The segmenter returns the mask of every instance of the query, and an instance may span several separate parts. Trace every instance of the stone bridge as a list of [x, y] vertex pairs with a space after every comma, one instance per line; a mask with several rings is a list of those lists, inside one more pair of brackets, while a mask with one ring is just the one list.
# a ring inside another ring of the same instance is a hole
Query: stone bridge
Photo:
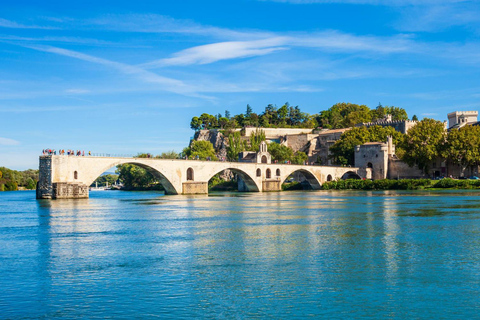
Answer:
[[88, 198], [88, 187], [104, 172], [113, 167], [123, 164], [132, 164], [142, 167], [152, 174], [163, 185], [166, 194], [208, 194], [208, 181], [216, 174], [227, 169], [232, 171], [240, 177], [237, 190], [255, 192], [280, 191], [282, 183], [293, 173], [301, 172], [314, 190], [318, 190], [325, 181], [350, 178], [369, 178], [368, 169], [349, 167], [319, 166], [233, 162], [205, 161], [174, 159], [134, 158], [125, 158], [55, 155], [40, 156], [40, 166], [39, 181], [37, 187], [37, 199]]

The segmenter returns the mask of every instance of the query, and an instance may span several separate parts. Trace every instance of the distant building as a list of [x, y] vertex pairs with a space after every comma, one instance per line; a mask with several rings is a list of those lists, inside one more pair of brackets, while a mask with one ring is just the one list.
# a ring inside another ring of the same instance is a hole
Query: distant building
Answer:
[[426, 175], [416, 167], [410, 167], [404, 162], [397, 158], [395, 154], [395, 146], [393, 143], [392, 137], [388, 137], [386, 143], [380, 142], [371, 142], [356, 146], [355, 151], [354, 159], [356, 167], [365, 167], [371, 169], [371, 177], [366, 177], [374, 180], [381, 179], [394, 179], [417, 178], [421, 178]]
[[272, 164], [271, 163], [271, 156], [269, 152], [267, 150], [267, 143], [264, 141], [262, 141], [259, 147], [259, 152], [246, 151], [242, 152], [239, 153], [239, 159], [238, 157], [239, 162], [260, 163]]
[[448, 130], [456, 128], [457, 129], [462, 127], [468, 124], [469, 125], [478, 125], [480, 124], [478, 120], [478, 111], [454, 111], [456, 112], [452, 112], [447, 115], [448, 119]]
[[412, 128], [417, 122], [418, 121], [408, 120], [392, 120], [392, 116], [388, 114], [384, 118], [373, 121], [372, 122], [364, 123], [357, 124], [356, 127], [360, 127], [364, 126], [368, 128], [369, 127], [377, 125], [379, 126], [386, 127], [392, 127], [397, 131], [406, 134], [410, 128]]

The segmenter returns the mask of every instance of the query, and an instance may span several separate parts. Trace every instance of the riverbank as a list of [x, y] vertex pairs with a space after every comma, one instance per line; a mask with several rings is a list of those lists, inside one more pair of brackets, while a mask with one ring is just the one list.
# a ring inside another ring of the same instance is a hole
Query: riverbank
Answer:
[[357, 180], [351, 179], [326, 182], [322, 185], [322, 190], [411, 190], [434, 189], [480, 189], [480, 180], [459, 180], [448, 178], [439, 180], [423, 179], [408, 179], [392, 180], [388, 179], [374, 180]]

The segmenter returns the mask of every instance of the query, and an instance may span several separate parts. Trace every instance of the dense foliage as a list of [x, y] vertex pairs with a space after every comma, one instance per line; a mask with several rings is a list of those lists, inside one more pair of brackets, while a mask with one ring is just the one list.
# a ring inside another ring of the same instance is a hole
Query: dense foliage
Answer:
[[366, 180], [348, 179], [346, 180], [341, 180], [335, 181], [325, 182], [322, 187], [325, 190], [333, 190], [331, 189], [340, 190], [354, 189], [363, 190], [410, 190], [421, 189], [432, 186], [432, 180], [426, 179], [411, 179], [391, 180], [387, 179], [375, 180]]
[[431, 119], [425, 118], [410, 129], [404, 137], [403, 141], [399, 146], [405, 151], [401, 159], [411, 166], [416, 165], [427, 174], [432, 162], [441, 156], [446, 142], [446, 134], [444, 126], [442, 122]]
[[406, 112], [403, 108], [385, 106], [384, 108], [381, 104], [374, 109], [371, 109], [365, 105], [360, 105], [349, 103], [337, 103], [328, 109], [320, 112], [317, 119], [318, 123], [321, 127], [334, 129], [352, 127], [359, 123], [368, 122], [383, 118], [388, 114], [392, 115], [392, 120], [407, 120], [408, 116]]
[[456, 180], [448, 178], [439, 180], [421, 179], [408, 179], [392, 180], [388, 179], [374, 180], [355, 180], [353, 179], [325, 182], [322, 187], [325, 190], [413, 190], [431, 188], [445, 188], [468, 189], [475, 189], [480, 188], [480, 180]]
[[397, 154], [401, 148], [400, 143], [403, 139], [403, 135], [392, 127], [371, 126], [373, 127], [355, 127], [343, 133], [341, 137], [330, 149], [331, 157], [335, 164], [347, 166], [347, 165], [354, 166], [354, 149], [356, 145], [360, 145], [369, 142], [385, 142], [388, 136], [393, 136], [393, 143], [397, 145]]
[[128, 190], [141, 189], [145, 188], [149, 186], [157, 184], [155, 177], [149, 172], [145, 169], [133, 164], [125, 164], [121, 165], [118, 165], [116, 171], [119, 175], [119, 180], [124, 184], [124, 189]]
[[96, 179], [92, 184], [91, 187], [97, 187], [95, 186], [101, 187], [109, 186], [110, 186], [116, 183], [119, 179], [119, 175], [117, 174], [104, 174]]
[[473, 126], [467, 125], [457, 130], [450, 130], [448, 133], [447, 138], [444, 144], [441, 148], [441, 152], [443, 157], [450, 160], [452, 163], [460, 165], [464, 171], [464, 169], [469, 166], [480, 165], [480, 126]]
[[39, 171], [30, 169], [29, 170], [21, 171], [12, 170], [4, 167], [0, 167], [0, 191], [15, 191], [19, 189], [19, 188], [23, 188], [31, 190], [36, 189], [36, 185], [38, 181], [38, 177]]
[[215, 150], [211, 142], [207, 141], [192, 141], [189, 147], [185, 148], [184, 147], [183, 154], [186, 155], [189, 159], [210, 160], [214, 161], [218, 160], [215, 154]]
[[293, 107], [286, 103], [282, 107], [278, 108], [270, 103], [266, 108], [263, 113], [259, 114], [253, 112], [252, 108], [248, 104], [245, 113], [231, 116], [227, 109], [224, 116], [220, 114], [212, 115], [205, 113], [202, 114], [198, 117], [196, 116], [192, 118], [190, 126], [193, 130], [204, 129], [213, 129], [218, 128], [222, 129], [239, 128], [246, 126], [265, 127], [287, 127], [310, 128], [314, 128], [318, 125], [314, 116], [312, 116], [307, 113], [302, 112], [298, 106]]
[[378, 105], [374, 110], [366, 106], [349, 103], [337, 103], [330, 108], [319, 113], [311, 115], [301, 111], [298, 106], [290, 106], [287, 101], [282, 107], [278, 108], [271, 104], [265, 107], [264, 111], [259, 114], [253, 112], [252, 108], [247, 104], [246, 113], [230, 116], [230, 112], [226, 111], [224, 117], [220, 114], [212, 115], [206, 113], [193, 117], [189, 126], [194, 130], [205, 129], [225, 129], [240, 128], [245, 126], [249, 126], [271, 128], [315, 128], [319, 126], [326, 128], [338, 128], [351, 127], [358, 123], [367, 122], [382, 118], [388, 114], [392, 115], [392, 120], [404, 120], [408, 119], [406, 111], [401, 108]]

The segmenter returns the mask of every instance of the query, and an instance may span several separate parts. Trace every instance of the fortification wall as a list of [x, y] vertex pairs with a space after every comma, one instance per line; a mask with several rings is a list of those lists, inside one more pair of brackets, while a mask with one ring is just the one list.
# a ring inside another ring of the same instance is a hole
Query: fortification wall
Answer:
[[417, 166], [411, 167], [400, 159], [389, 158], [388, 163], [388, 179], [410, 179], [425, 178], [427, 177]]
[[281, 137], [288, 135], [296, 135], [303, 134], [312, 133], [313, 129], [309, 128], [262, 128], [250, 127], [246, 127], [245, 130], [245, 136], [250, 137], [252, 133], [255, 133], [257, 129], [263, 130], [267, 139], [278, 139]]

